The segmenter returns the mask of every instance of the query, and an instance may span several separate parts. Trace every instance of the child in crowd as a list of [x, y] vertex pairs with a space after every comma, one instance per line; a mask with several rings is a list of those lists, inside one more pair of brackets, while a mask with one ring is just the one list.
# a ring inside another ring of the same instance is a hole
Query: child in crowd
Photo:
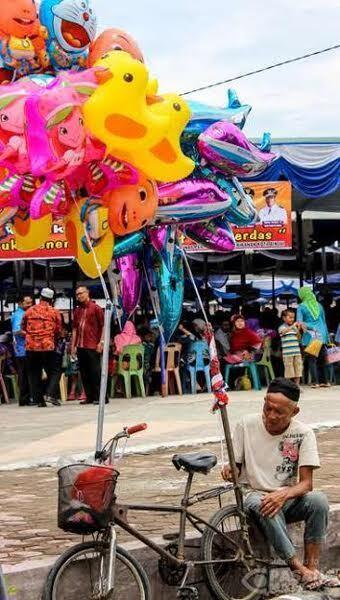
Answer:
[[303, 364], [300, 347], [300, 332], [303, 326], [299, 323], [295, 322], [295, 315], [294, 311], [287, 309], [282, 312], [282, 317], [283, 323], [278, 329], [281, 340], [282, 354], [284, 366], [284, 374], [285, 378], [291, 379], [299, 386], [303, 371]]

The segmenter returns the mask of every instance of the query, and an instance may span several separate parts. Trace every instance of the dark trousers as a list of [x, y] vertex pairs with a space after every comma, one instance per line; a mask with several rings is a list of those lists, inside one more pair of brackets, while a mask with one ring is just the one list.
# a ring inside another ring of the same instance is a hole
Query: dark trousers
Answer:
[[88, 403], [99, 402], [101, 373], [101, 355], [95, 350], [82, 348], [78, 348], [77, 351], [79, 369], [83, 385], [87, 400]]
[[31, 394], [28, 373], [28, 368], [27, 357], [26, 356], [22, 357], [16, 357], [16, 368], [18, 377], [19, 393], [20, 391], [19, 400], [19, 406], [24, 406], [29, 404]]
[[57, 363], [55, 351], [27, 351], [27, 361], [29, 372], [29, 377], [32, 393], [33, 401], [39, 404], [43, 402], [44, 398], [44, 391], [42, 379], [42, 372], [44, 368], [47, 375], [47, 380], [46, 395], [55, 398], [55, 390], [59, 382], [60, 376], [60, 370]]

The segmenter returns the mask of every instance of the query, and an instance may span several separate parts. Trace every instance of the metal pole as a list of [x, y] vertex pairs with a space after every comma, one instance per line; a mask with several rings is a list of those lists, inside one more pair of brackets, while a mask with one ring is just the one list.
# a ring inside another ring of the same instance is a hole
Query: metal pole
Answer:
[[108, 366], [111, 331], [111, 322], [113, 306], [111, 300], [107, 298], [106, 302], [104, 316], [104, 339], [102, 361], [100, 389], [98, 413], [97, 420], [97, 426], [96, 449], [95, 458], [98, 458], [103, 445], [103, 433], [105, 410], [105, 406], [107, 390], [108, 372]]
[[238, 469], [236, 464], [234, 450], [232, 442], [232, 438], [230, 426], [226, 404], [219, 408], [221, 416], [222, 424], [224, 432], [227, 450], [233, 485], [236, 502], [239, 508], [243, 511], [243, 498], [241, 489], [238, 482]]
[[6, 588], [6, 586], [2, 570], [1, 563], [0, 565], [0, 600], [9, 600], [9, 597]]
[[326, 248], [324, 247], [322, 247], [321, 252], [321, 256], [322, 268], [324, 284], [327, 284], [328, 282], [327, 271], [327, 261]]
[[205, 309], [208, 314], [209, 314], [209, 307], [208, 286], [208, 254], [204, 252], [203, 261], [203, 272], [204, 292], [204, 299]]
[[276, 305], [275, 287], [275, 269], [273, 269], [272, 272], [272, 304], [274, 310]]
[[300, 287], [303, 287], [304, 281], [304, 255], [303, 232], [303, 226], [302, 213], [298, 211], [296, 213], [296, 225], [297, 247], [297, 255], [299, 267], [299, 273]]

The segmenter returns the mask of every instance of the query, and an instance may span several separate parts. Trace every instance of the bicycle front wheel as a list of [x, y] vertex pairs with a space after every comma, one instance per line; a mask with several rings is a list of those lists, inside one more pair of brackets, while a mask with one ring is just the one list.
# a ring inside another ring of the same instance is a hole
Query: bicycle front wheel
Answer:
[[48, 575], [43, 593], [42, 600], [132, 600], [151, 600], [151, 594], [149, 582], [146, 573], [138, 561], [125, 550], [118, 545], [116, 549], [116, 560], [114, 574], [114, 589], [107, 593], [107, 587], [109, 564], [109, 544], [95, 541], [78, 544], [60, 556]]
[[[270, 560], [270, 546], [264, 534], [253, 519], [247, 516], [247, 525], [250, 549], [244, 539], [240, 518], [239, 509], [235, 506], [230, 506], [220, 509], [212, 518], [210, 523], [219, 533], [207, 526], [203, 533], [201, 543], [202, 559], [210, 563], [205, 565], [205, 572], [208, 586], [218, 600], [253, 600], [263, 595], [267, 590], [268, 576], [266, 568], [260, 560]], [[230, 562], [217, 562], [229, 559]]]

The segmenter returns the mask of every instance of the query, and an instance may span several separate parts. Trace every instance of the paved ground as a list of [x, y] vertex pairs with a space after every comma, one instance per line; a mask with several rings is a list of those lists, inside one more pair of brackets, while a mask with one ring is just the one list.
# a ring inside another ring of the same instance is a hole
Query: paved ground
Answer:
[[[49, 556], [56, 556], [65, 548], [79, 541], [78, 537], [58, 530], [56, 521], [57, 509], [57, 480], [55, 467], [44, 467], [0, 473], [0, 561], [5, 567], [9, 565], [26, 565]], [[177, 472], [171, 463], [172, 451], [165, 450], [142, 455], [136, 454], [128, 456], [119, 466], [121, 473], [116, 490], [119, 502], [155, 503], [170, 504], [177, 503], [183, 491], [185, 476], [184, 472]], [[316, 472], [316, 487], [325, 491], [332, 503], [340, 503], [340, 458], [338, 447], [340, 429], [332, 429], [318, 433], [319, 447], [322, 459], [322, 468]], [[178, 530], [178, 517], [168, 514], [158, 516], [153, 513], [131, 513], [130, 522], [138, 525], [138, 528], [149, 536], [154, 536], [166, 532]], [[207, 476], [195, 476], [193, 491], [204, 490], [221, 483], [219, 466]], [[195, 507], [195, 512], [209, 516], [217, 507], [216, 500]], [[214, 451], [219, 457], [219, 444], [208, 444], [204, 449]], [[125, 533], [119, 532], [119, 542], [125, 541], [129, 538]], [[232, 502], [232, 497], [225, 495], [225, 502]]]
[[[1, 434], [0, 439], [0, 469], [6, 469], [56, 463], [59, 456], [66, 455], [88, 454], [95, 448], [97, 407], [80, 405], [69, 402], [61, 407], [37, 408], [20, 408], [14, 405], [0, 405]], [[181, 397], [134, 399], [128, 400], [121, 398], [112, 400], [106, 409], [104, 440], [113, 435], [124, 426], [146, 421], [149, 426], [147, 431], [137, 436], [129, 442], [129, 450], [148, 450], [156, 448], [216, 441], [219, 437], [218, 419], [215, 415], [210, 414], [211, 394], [201, 394], [195, 396], [189, 395]], [[327, 389], [312, 390], [306, 388], [302, 396], [300, 419], [314, 425], [340, 425], [340, 386]], [[261, 392], [232, 392], [229, 412], [232, 425], [244, 414], [258, 411], [262, 403], [265, 390]]]

